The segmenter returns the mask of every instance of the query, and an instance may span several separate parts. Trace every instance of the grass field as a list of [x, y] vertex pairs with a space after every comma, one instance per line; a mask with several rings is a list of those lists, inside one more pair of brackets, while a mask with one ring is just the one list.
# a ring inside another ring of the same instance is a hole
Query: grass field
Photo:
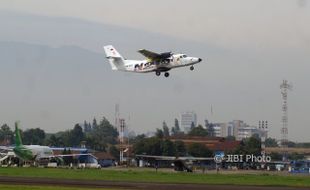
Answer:
[[125, 181], [146, 182], [176, 183], [194, 183], [217, 184], [247, 185], [283, 186], [310, 187], [310, 176], [288, 175], [275, 175], [266, 173], [258, 174], [206, 174], [184, 173], [158, 172], [129, 169], [121, 171], [117, 170], [106, 170], [87, 169], [83, 170], [71, 169], [67, 169], [35, 168], [0, 168], [0, 176], [12, 176], [35, 177], [45, 177], [54, 178], [73, 179], [96, 180]]
[[[56, 190], [54, 189], [61, 190], [94, 190], [94, 188], [82, 188], [70, 187], [66, 187], [44, 186], [34, 186], [18, 185], [1, 185], [0, 183], [0, 189], [7, 190]], [[113, 190], [111, 189], [103, 189], [106, 190]]]

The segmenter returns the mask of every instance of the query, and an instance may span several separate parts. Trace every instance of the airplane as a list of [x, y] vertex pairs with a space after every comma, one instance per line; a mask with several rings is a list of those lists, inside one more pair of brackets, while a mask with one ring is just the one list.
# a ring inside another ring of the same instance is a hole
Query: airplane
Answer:
[[[35, 145], [23, 145], [20, 133], [19, 126], [18, 128], [19, 123], [15, 121], [15, 146], [13, 147], [0, 147], [0, 149], [8, 151], [9, 152], [5, 153], [1, 152], [2, 157], [0, 160], [1, 161], [8, 157], [9, 155], [13, 153], [19, 158], [24, 161], [38, 162], [41, 159], [50, 159], [54, 158], [62, 160], [65, 157], [70, 157], [89, 156], [94, 157], [93, 155], [88, 153], [73, 154], [69, 154], [61, 155], [63, 154], [55, 155], [53, 151], [54, 150], [63, 150], [64, 148], [57, 148], [47, 146]], [[73, 148], [69, 150], [83, 151], [87, 151], [87, 149], [83, 148]]]
[[14, 152], [16, 156], [23, 160], [27, 160], [26, 161], [30, 160], [32, 161], [37, 160], [41, 158], [51, 158], [49, 157], [53, 156], [53, 151], [50, 147], [46, 146], [34, 145], [23, 145], [21, 138], [20, 131], [18, 126], [18, 122], [15, 122], [15, 147], [13, 148], [13, 152]]
[[202, 61], [202, 58], [193, 57], [189, 57], [184, 54], [174, 54], [170, 52], [161, 53], [157, 53], [144, 49], [137, 50], [139, 52], [148, 59], [142, 60], [130, 60], [124, 59], [118, 51], [111, 45], [103, 46], [107, 58], [112, 68], [112, 70], [116, 70], [130, 72], [143, 73], [154, 72], [158, 77], [163, 71], [165, 77], [169, 77], [169, 70], [180, 67], [190, 66], [190, 70], [194, 70], [194, 65]]
[[173, 156], [165, 156], [147, 155], [136, 155], [134, 156], [138, 159], [146, 160], [159, 161], [172, 161], [174, 165], [174, 170], [177, 171], [181, 171], [192, 172], [192, 168], [193, 162], [206, 161], [214, 161], [214, 158], [212, 157], [202, 157], [184, 156], [179, 156], [181, 157]]

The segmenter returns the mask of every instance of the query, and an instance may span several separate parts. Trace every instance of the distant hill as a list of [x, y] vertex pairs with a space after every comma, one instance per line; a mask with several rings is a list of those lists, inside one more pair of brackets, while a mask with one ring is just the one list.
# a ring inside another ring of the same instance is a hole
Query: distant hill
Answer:
[[[0, 111], [0, 114], [10, 114], [6, 117], [21, 118], [28, 118], [26, 113], [38, 112], [38, 121], [47, 119], [50, 122], [47, 127], [51, 129], [53, 124], [58, 122], [60, 116], [55, 116], [56, 110], [59, 109], [66, 113], [65, 120], [71, 125], [73, 121], [81, 122], [85, 119], [90, 119], [100, 113], [111, 118], [113, 117], [114, 104], [118, 102], [127, 104], [127, 109], [132, 109], [141, 114], [148, 110], [149, 114], [141, 115], [143, 117], [150, 117], [151, 120], [156, 118], [153, 113], [163, 112], [161, 105], [169, 105], [170, 100], [164, 97], [174, 97], [174, 101], [181, 101], [194, 91], [185, 89], [177, 72], [181, 70], [176, 70], [174, 74], [173, 80], [168, 80], [164, 77], [158, 77], [153, 74], [140, 74], [112, 71], [108, 62], [105, 57], [104, 53], [97, 53], [89, 50], [74, 46], [63, 46], [55, 48], [46, 45], [42, 45], [19, 42], [8, 42], [0, 41], [0, 75], [1, 97], [0, 104], [4, 107], [13, 109], [9, 112], [4, 110]], [[187, 85], [189, 89], [195, 87]], [[179, 96], [182, 91], [184, 96]], [[54, 128], [59, 131], [61, 128]], [[137, 116], [137, 121], [140, 116]]]
[[178, 39], [159, 34], [123, 27], [97, 23], [79, 19], [72, 18], [54, 17], [41, 16], [23, 13], [19, 13], [0, 10], [0, 21], [1, 25], [0, 36], [0, 41], [12, 41], [36, 43], [52, 46], [73, 45], [100, 52], [102, 51], [102, 46], [108, 44], [112, 44], [121, 49], [126, 54], [137, 56], [137, 54], [133, 54], [136, 50], [141, 48], [152, 49], [159, 51], [185, 51], [189, 53], [193, 52], [197, 53], [214, 50], [215, 47], [210, 48], [205, 44], [201, 44]]

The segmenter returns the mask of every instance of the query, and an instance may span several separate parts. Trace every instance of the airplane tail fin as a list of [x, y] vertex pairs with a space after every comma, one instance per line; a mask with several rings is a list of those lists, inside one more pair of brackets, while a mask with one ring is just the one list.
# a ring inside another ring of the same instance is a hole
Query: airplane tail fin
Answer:
[[19, 128], [18, 125], [19, 127], [19, 122], [15, 122], [15, 142], [16, 146], [20, 146], [23, 145], [22, 142]]
[[111, 45], [106, 45], [108, 46], [104, 46], [104, 50], [107, 58], [109, 61], [112, 68], [112, 70], [126, 70], [125, 65], [125, 61], [124, 59], [115, 48]]

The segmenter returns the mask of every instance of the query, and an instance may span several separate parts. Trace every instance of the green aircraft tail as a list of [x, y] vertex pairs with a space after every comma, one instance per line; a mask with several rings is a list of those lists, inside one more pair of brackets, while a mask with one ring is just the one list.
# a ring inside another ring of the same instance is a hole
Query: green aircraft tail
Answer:
[[19, 128], [18, 125], [20, 124], [17, 122], [15, 122], [15, 142], [16, 146], [21, 146], [22, 144], [22, 142]]

